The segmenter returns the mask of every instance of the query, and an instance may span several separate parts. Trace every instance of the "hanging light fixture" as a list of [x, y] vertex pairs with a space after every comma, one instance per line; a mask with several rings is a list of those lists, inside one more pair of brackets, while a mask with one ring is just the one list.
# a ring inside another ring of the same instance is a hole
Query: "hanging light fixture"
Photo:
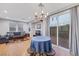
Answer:
[[39, 13], [35, 12], [35, 20], [38, 20], [43, 21], [43, 19], [47, 17], [48, 13], [44, 13], [44, 10], [43, 10], [45, 6], [43, 6], [45, 5], [41, 3], [37, 6], [39, 7], [41, 12]]

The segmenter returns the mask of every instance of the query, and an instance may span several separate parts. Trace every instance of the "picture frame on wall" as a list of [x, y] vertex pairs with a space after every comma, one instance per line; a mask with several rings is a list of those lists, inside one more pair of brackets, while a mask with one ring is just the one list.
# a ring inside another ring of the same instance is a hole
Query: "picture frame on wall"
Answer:
[[41, 24], [37, 24], [37, 29], [41, 29]]

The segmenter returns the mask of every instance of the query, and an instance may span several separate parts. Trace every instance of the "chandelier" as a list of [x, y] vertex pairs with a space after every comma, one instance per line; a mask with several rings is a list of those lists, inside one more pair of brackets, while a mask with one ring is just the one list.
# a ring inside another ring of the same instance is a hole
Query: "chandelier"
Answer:
[[45, 6], [43, 6], [45, 5], [41, 3], [37, 6], [39, 7], [41, 12], [39, 13], [35, 12], [35, 20], [39, 20], [42, 21], [47, 17], [48, 13], [44, 13], [44, 10], [43, 10]]

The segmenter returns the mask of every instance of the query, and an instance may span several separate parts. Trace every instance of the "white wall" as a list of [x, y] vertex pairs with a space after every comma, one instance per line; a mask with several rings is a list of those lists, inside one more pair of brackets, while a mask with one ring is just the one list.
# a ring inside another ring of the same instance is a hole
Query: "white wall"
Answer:
[[[0, 35], [5, 35], [7, 31], [8, 33], [9, 31], [9, 26], [11, 21], [0, 20]], [[34, 35], [34, 30], [37, 28], [33, 29], [31, 28], [33, 28], [32, 24], [29, 24], [21, 22], [16, 22], [16, 24], [20, 23], [23, 24], [23, 29], [26, 33], [30, 33], [33, 34], [30, 36]], [[45, 29], [46, 31], [45, 24], [46, 26], [45, 22], [45, 20], [42, 24], [41, 22], [41, 27], [42, 35], [45, 36]], [[31, 31], [29, 32], [29, 26], [31, 29]], [[37, 25], [39, 23], [34, 24]], [[16, 27], [17, 29], [17, 26]]]
[[42, 32], [43, 36], [46, 36], [47, 24], [46, 19], [44, 19], [42, 26]]
[[[0, 21], [0, 35], [5, 35], [7, 31], [8, 32], [9, 32], [9, 28], [10, 22], [11, 22], [13, 21], [1, 20]], [[26, 23], [20, 22], [16, 22], [16, 24], [20, 23], [23, 24], [23, 30], [27, 33], [29, 33], [28, 29], [29, 27], [30, 26]], [[18, 26], [15, 27], [17, 28]], [[18, 30], [17, 29], [17, 31], [18, 31]]]
[[30, 33], [29, 32], [28, 28], [29, 30], [29, 24], [25, 23], [23, 23], [23, 29], [26, 33]]
[[[0, 35], [5, 35], [7, 31], [8, 33], [9, 31], [9, 26], [11, 21], [0, 20]], [[21, 22], [16, 22], [16, 24], [20, 23], [23, 24], [23, 30], [27, 33], [30, 33], [32, 37], [34, 34], [34, 30], [36, 30], [36, 28], [34, 29], [32, 25], [33, 24], [29, 24]], [[41, 22], [41, 27], [42, 35], [45, 36], [45, 29], [46, 31], [45, 24], [46, 26], [45, 22], [45, 20], [42, 24]], [[31, 31], [29, 32], [29, 28], [31, 28]], [[36, 25], [39, 23], [35, 24]], [[18, 27], [17, 25], [16, 28]], [[18, 30], [17, 29], [17, 31], [18, 31]]]
[[0, 20], [0, 35], [5, 35], [7, 31], [8, 33], [9, 30], [9, 21]]

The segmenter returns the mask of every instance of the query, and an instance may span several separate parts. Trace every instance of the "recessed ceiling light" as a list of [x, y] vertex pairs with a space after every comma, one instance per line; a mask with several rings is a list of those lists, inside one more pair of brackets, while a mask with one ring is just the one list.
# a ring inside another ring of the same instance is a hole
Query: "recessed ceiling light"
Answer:
[[4, 10], [4, 13], [8, 13], [8, 11], [6, 10]]
[[37, 15], [37, 12], [35, 12], [35, 15]]
[[48, 17], [48, 12], [47, 15]]
[[28, 19], [31, 19], [31, 17], [28, 17]]

